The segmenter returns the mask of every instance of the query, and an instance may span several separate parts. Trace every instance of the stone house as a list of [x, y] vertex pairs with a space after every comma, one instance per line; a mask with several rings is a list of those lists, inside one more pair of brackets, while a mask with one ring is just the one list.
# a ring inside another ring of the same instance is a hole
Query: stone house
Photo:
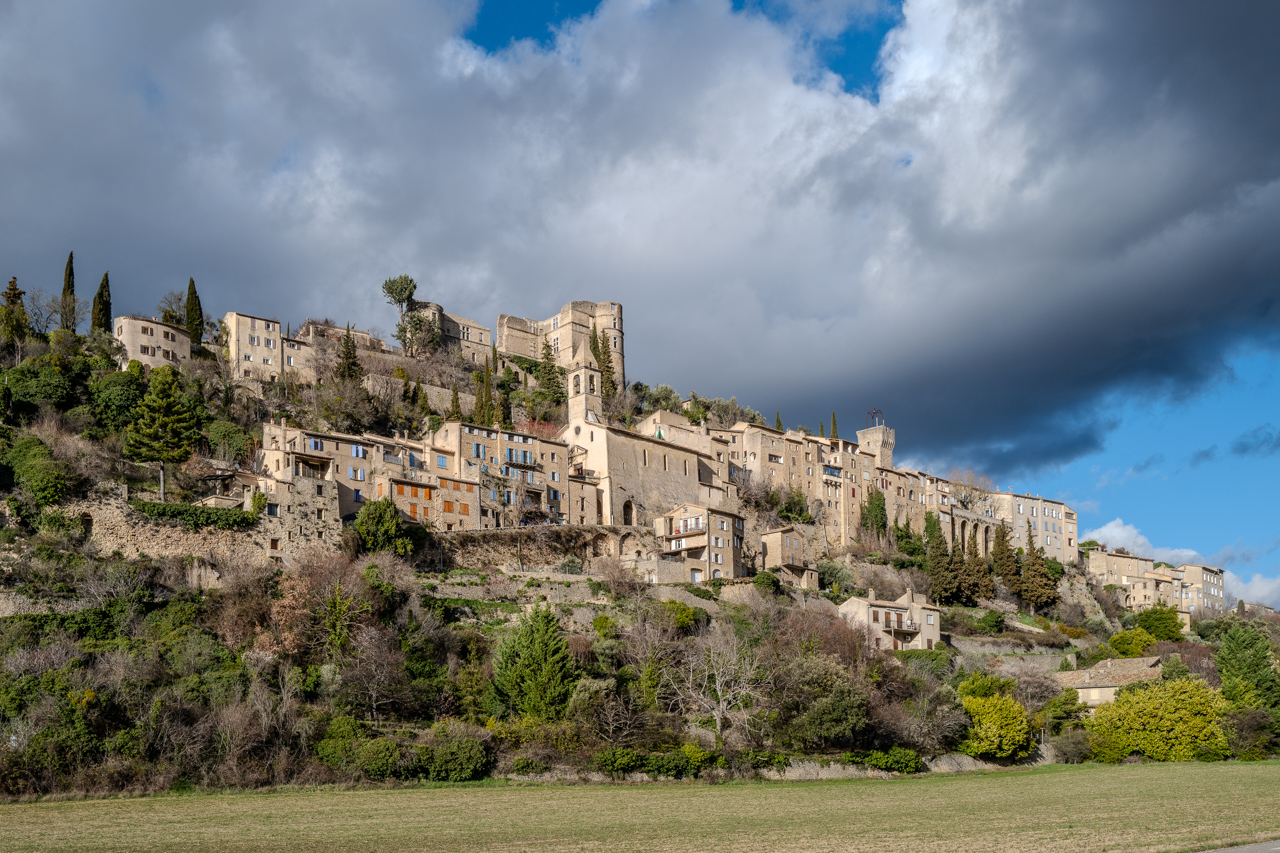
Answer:
[[502, 314], [498, 316], [496, 345], [499, 353], [540, 360], [542, 356], [542, 340], [550, 343], [557, 366], [567, 369], [590, 356], [589, 338], [594, 328], [610, 349], [616, 380], [620, 387], [625, 386], [625, 341], [622, 304], [614, 302], [573, 301], [563, 306], [558, 313], [547, 319], [539, 321]]
[[482, 367], [489, 356], [495, 341], [490, 329], [469, 318], [445, 312], [439, 304], [432, 302], [421, 302], [414, 300], [408, 308], [408, 313], [419, 313], [439, 327], [442, 348], [460, 351], [467, 363]]
[[895, 650], [904, 649], [933, 649], [941, 640], [941, 609], [928, 603], [926, 597], [909, 589], [894, 602], [876, 599], [874, 589], [869, 589], [866, 597], [851, 597], [838, 607], [840, 615], [853, 627], [868, 626], [878, 633], [875, 638], [876, 647]]
[[717, 578], [733, 579], [746, 576], [746, 567], [743, 562], [742, 553], [745, 531], [745, 520], [741, 515], [698, 504], [683, 503], [654, 521], [654, 529], [662, 548], [662, 557], [668, 559], [682, 559], [690, 570], [689, 581], [694, 583]]
[[114, 318], [114, 337], [125, 349], [120, 361], [121, 370], [125, 368], [132, 359], [138, 361], [148, 368], [167, 366], [178, 368], [191, 358], [191, 344], [188, 330], [180, 326], [161, 322], [156, 319], [132, 315], [124, 315]]
[[1051, 673], [1061, 687], [1075, 689], [1079, 695], [1079, 700], [1092, 708], [1113, 701], [1118, 690], [1130, 684], [1158, 679], [1162, 676], [1162, 666], [1158, 657], [1142, 657], [1129, 659], [1112, 659], [1104, 660], [1085, 670]]
[[279, 321], [273, 318], [263, 318], [237, 312], [229, 312], [223, 318], [229, 359], [238, 378], [259, 382], [270, 382], [282, 378], [309, 384], [316, 382], [315, 350], [310, 342], [286, 335]]
[[819, 589], [819, 579], [817, 571], [809, 566], [809, 562], [806, 556], [804, 539], [791, 525], [767, 531], [761, 536], [760, 552], [764, 569], [773, 571], [785, 583], [807, 589]]

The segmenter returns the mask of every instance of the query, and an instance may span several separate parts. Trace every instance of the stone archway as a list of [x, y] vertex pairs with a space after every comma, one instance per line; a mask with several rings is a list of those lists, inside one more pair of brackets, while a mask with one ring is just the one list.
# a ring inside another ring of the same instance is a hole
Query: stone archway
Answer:
[[634, 526], [634, 506], [632, 500], [628, 500], [624, 502], [622, 509], [622, 526]]
[[983, 557], [989, 557], [991, 552], [992, 536], [992, 532], [991, 527], [988, 525], [983, 528]]

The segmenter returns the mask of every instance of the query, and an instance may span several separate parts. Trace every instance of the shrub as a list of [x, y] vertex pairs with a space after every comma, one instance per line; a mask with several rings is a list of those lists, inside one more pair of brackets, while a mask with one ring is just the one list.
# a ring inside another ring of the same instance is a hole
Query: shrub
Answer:
[[317, 743], [316, 752], [321, 761], [335, 770], [346, 772], [351, 765], [355, 750], [362, 738], [362, 727], [351, 716], [338, 716], [331, 721], [323, 739]]
[[130, 501], [129, 505], [134, 509], [148, 516], [155, 518], [179, 521], [193, 531], [206, 527], [230, 530], [248, 528], [257, 523], [259, 516], [253, 513], [237, 509], [210, 507], [179, 503], [138, 501]]
[[696, 608], [674, 599], [668, 599], [659, 605], [660, 611], [669, 618], [673, 626], [682, 631], [691, 630], [709, 621], [709, 614], [701, 608]]
[[1094, 616], [1086, 619], [1083, 626], [1085, 630], [1094, 635], [1103, 639], [1109, 638], [1112, 633], [1110, 626], [1105, 617], [1101, 616]]
[[[684, 589], [691, 594], [703, 600], [714, 601], [716, 597], [715, 593], [711, 590], [697, 584], [689, 583], [679, 585]], [[722, 581], [724, 579], [713, 579]]]
[[913, 664], [918, 667], [928, 672], [939, 681], [944, 681], [951, 675], [952, 657], [945, 649], [908, 649], [895, 651], [894, 655], [901, 661], [909, 666]]
[[1149, 633], [1141, 627], [1137, 627], [1130, 630], [1117, 633], [1110, 638], [1109, 644], [1121, 658], [1131, 658], [1140, 657], [1144, 651], [1156, 644], [1156, 639]]
[[994, 610], [988, 610], [983, 617], [975, 621], [975, 629], [982, 634], [993, 635], [1003, 632], [1005, 628], [1005, 617], [1002, 612]]
[[475, 737], [441, 725], [436, 727], [435, 739], [432, 745], [429, 778], [438, 781], [461, 782], [483, 778], [492, 766], [493, 754], [488, 744]]
[[862, 763], [875, 768], [888, 771], [904, 773], [916, 773], [922, 769], [922, 762], [918, 754], [915, 750], [895, 745], [886, 752], [874, 750], [866, 754], [862, 759]]
[[763, 594], [775, 595], [781, 590], [781, 583], [775, 574], [769, 571], [762, 571], [757, 574], [753, 581], [755, 588]]
[[236, 424], [228, 421], [216, 420], [209, 424], [207, 431], [208, 442], [211, 450], [229, 460], [241, 459], [253, 442], [253, 437], [246, 431]]
[[593, 757], [593, 764], [601, 771], [609, 774], [616, 779], [641, 767], [644, 762], [634, 750], [623, 747], [618, 747], [596, 753]]
[[535, 759], [529, 758], [525, 756], [517, 756], [513, 759], [512, 766], [512, 772], [517, 774], [526, 775], [537, 775], [548, 772], [549, 768], [548, 765]]
[[684, 750], [679, 749], [666, 753], [652, 754], [646, 757], [644, 763], [644, 769], [651, 776], [679, 779], [692, 774], [689, 759]]
[[562, 573], [573, 575], [578, 575], [582, 573], [582, 562], [577, 556], [569, 555], [559, 565], [558, 570]]
[[1195, 679], [1179, 679], [1166, 682], [1153, 682], [1145, 689], [1118, 693], [1114, 702], [1098, 707], [1088, 727], [1096, 737], [1095, 756], [1102, 760], [1118, 760], [1135, 753], [1160, 762], [1225, 757], [1228, 752], [1227, 740], [1219, 722], [1229, 706], [1220, 692]]
[[1178, 611], [1174, 607], [1158, 604], [1137, 614], [1136, 621], [1138, 628], [1144, 630], [1157, 641], [1164, 640], [1177, 642], [1182, 640], [1181, 621]]
[[1062, 735], [1050, 738], [1050, 743], [1060, 762], [1066, 764], [1078, 764], [1088, 759], [1092, 750], [1088, 733], [1082, 729], [1077, 728], [1067, 730]]
[[389, 496], [380, 500], [365, 502], [359, 511], [353, 525], [359, 536], [361, 547], [370, 552], [391, 551], [400, 556], [408, 556], [413, 552], [415, 543], [412, 537], [407, 532], [399, 509]]
[[394, 738], [381, 737], [361, 742], [352, 750], [351, 764], [356, 770], [369, 779], [381, 780], [397, 774], [400, 768], [400, 746]]
[[977, 758], [988, 757], [1003, 759], [1018, 759], [1030, 754], [1035, 746], [1026, 712], [1022, 705], [1009, 696], [998, 694], [989, 696], [965, 696], [962, 700], [964, 708], [972, 720], [972, 726], [967, 737], [958, 747], [961, 752]]
[[65, 465], [53, 459], [50, 449], [35, 436], [22, 436], [14, 442], [5, 459], [12, 468], [15, 483], [30, 492], [38, 508], [59, 503], [66, 494], [69, 476]]

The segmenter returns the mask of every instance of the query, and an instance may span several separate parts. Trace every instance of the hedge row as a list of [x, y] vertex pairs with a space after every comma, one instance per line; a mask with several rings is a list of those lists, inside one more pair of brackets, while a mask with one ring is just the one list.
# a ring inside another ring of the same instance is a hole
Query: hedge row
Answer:
[[133, 500], [128, 502], [134, 509], [153, 518], [175, 520], [179, 521], [192, 530], [196, 530], [207, 527], [228, 530], [247, 528], [257, 524], [258, 514], [237, 509], [209, 507], [182, 503], [154, 502]]

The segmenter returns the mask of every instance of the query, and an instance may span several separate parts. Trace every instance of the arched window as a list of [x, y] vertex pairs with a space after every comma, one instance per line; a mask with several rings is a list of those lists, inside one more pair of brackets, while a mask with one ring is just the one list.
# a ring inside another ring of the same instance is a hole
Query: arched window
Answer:
[[573, 394], [577, 395], [581, 393], [581, 378], [579, 375], [575, 375], [573, 379]]

